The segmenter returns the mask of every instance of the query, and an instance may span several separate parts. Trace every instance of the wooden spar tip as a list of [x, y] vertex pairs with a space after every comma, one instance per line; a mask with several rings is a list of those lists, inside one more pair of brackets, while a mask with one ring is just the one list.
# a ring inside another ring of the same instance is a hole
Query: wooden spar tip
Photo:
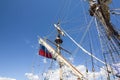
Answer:
[[57, 30], [59, 35], [65, 36], [65, 35], [61, 28], [60, 27], [60, 23], [56, 23], [58, 24], [54, 24], [54, 26]]

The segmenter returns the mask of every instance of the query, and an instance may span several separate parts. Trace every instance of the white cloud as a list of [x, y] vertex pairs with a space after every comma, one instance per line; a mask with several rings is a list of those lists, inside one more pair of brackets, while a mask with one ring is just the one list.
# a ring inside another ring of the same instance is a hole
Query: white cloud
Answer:
[[0, 80], [16, 80], [16, 79], [4, 77], [0, 77]]
[[[88, 76], [89, 78], [89, 80], [94, 80], [94, 76], [95, 76], [95, 80], [102, 78], [100, 77], [104, 78], [106, 77], [102, 77], [106, 75], [106, 71], [105, 70], [101, 68], [99, 72], [93, 72], [95, 73], [88, 71], [88, 75], [87, 76], [86, 74], [86, 67], [84, 65], [80, 65], [76, 67], [84, 76], [85, 74], [85, 77]], [[43, 74], [44, 78], [51, 80], [59, 80], [59, 76], [60, 72], [59, 74], [59, 69], [55, 69], [57, 70], [50, 70], [46, 73]], [[63, 69], [63, 75], [64, 79], [62, 80], [77, 80], [77, 75], [76, 77], [68, 67], [64, 66]]]
[[[105, 80], [106, 80], [107, 74], [106, 70], [105, 69], [107, 68], [103, 67], [99, 69], [101, 70], [93, 72], [89, 71], [88, 72], [87, 74], [86, 71], [86, 67], [83, 65], [78, 65], [80, 66], [76, 66], [76, 67], [84, 76], [85, 77], [89, 78], [89, 80], [95, 80], [93, 79], [98, 80], [102, 80], [100, 79]], [[45, 73], [42, 74], [42, 77], [47, 80], [59, 80], [59, 76], [60, 72], [59, 74], [59, 69], [55, 69], [53, 70], [49, 70]], [[63, 74], [61, 75], [65, 78], [62, 80], [77, 80], [77, 76], [75, 76], [72, 72], [67, 66], [63, 66]], [[40, 78], [36, 75], [31, 74], [33, 73], [26, 73], [27, 76], [29, 80], [40, 80]]]
[[37, 75], [32, 74], [34, 73], [25, 73], [25, 76], [30, 80], [40, 80], [39, 76]]
[[76, 67], [84, 76], [85, 77], [90, 79], [88, 80], [94, 80], [95, 77], [95, 80], [99, 79], [104, 76], [106, 75], [106, 71], [102, 68], [99, 70], [101, 71], [95, 72], [88, 71], [88, 73], [86, 73], [86, 67], [84, 65], [80, 65]]
[[55, 69], [57, 70], [50, 70], [46, 73], [43, 74], [43, 77], [47, 80], [59, 80], [59, 75], [58, 77], [59, 71], [59, 69]]

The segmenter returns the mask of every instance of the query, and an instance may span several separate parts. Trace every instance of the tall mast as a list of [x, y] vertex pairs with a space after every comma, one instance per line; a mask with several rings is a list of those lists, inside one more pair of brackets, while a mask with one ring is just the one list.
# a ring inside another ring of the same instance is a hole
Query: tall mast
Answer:
[[62, 75], [62, 65], [66, 65], [67, 66], [71, 69], [72, 73], [78, 77], [78, 80], [82, 80], [85, 79], [86, 80], [86, 79], [82, 73], [78, 70], [70, 63], [61, 55], [61, 50], [60, 52], [61, 47], [60, 46], [62, 43], [63, 42], [60, 36], [63, 35], [61, 36], [65, 36], [64, 32], [60, 29], [60, 23], [56, 23], [58, 24], [54, 24], [55, 28], [56, 28], [58, 33], [56, 38], [55, 41], [57, 45], [57, 50], [53, 50], [55, 49], [48, 44], [41, 38], [39, 39], [39, 43], [45, 46], [50, 53], [51, 53], [53, 58], [57, 60], [59, 62], [60, 70], [60, 80], [63, 80]]
[[55, 58], [58, 62], [62, 62], [62, 63], [70, 68], [73, 74], [74, 74], [79, 78], [81, 79], [79, 80], [85, 79], [86, 80], [86, 79], [83, 74], [79, 71], [71, 64], [63, 57], [61, 55], [60, 56], [58, 52], [55, 51], [57, 50], [53, 50], [55, 49], [48, 44], [41, 38], [40, 37], [39, 42], [40, 44], [44, 45], [51, 54], [52, 54], [53, 58]]
[[[98, 34], [99, 36], [102, 49], [102, 53], [104, 58], [104, 61], [107, 63], [105, 64], [107, 71], [107, 80], [110, 80], [111, 78], [111, 74], [108, 69], [108, 65], [107, 64], [111, 65], [114, 64], [118, 63], [120, 60], [120, 34], [114, 27], [110, 21], [110, 13], [109, 4], [110, 4], [112, 0], [89, 0], [90, 8], [90, 15], [96, 18], [98, 22], [96, 22], [97, 30], [98, 30]], [[99, 25], [98, 23], [99, 21]]]
[[[62, 30], [61, 32], [60, 27], [60, 23], [56, 23], [58, 24], [54, 24], [55, 28], [56, 28], [58, 33], [57, 32], [57, 36], [55, 40], [57, 46], [56, 49], [58, 50], [56, 50], [59, 55], [61, 55], [61, 51], [60, 47], [63, 41], [62, 41], [61, 37], [62, 33], [61, 35]], [[62, 62], [59, 62], [60, 72], [60, 80], [63, 80], [62, 73], [63, 73], [62, 68]]]

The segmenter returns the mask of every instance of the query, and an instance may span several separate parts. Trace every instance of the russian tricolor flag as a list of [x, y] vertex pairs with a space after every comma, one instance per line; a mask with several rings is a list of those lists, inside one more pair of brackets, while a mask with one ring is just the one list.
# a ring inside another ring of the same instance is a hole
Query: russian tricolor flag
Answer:
[[46, 47], [41, 44], [40, 43], [39, 55], [40, 55], [47, 58], [52, 58], [52, 54], [48, 51]]

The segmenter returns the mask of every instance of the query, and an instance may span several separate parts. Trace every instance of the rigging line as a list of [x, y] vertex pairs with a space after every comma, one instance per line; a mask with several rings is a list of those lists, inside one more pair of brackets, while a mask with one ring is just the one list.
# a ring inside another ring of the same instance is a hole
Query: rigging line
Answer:
[[[100, 34], [103, 39], [102, 40], [104, 43], [103, 45], [108, 44], [106, 45], [111, 45], [112, 47], [112, 44], [110, 44], [110, 39], [109, 41], [107, 37], [104, 36], [107, 36], [105, 32], [106, 31], [99, 30], [100, 32]], [[107, 43], [105, 43], [105, 42], [106, 42]], [[111, 49], [112, 49], [112, 48], [111, 47]]]
[[[70, 3], [73, 1], [69, 2], [69, 6], [68, 4], [69, 8], [68, 6], [69, 10], [66, 11], [70, 13], [68, 14], [73, 14], [71, 13], [75, 11], [73, 11], [74, 9], [75, 8], [79, 5], [81, 4], [78, 3], [71, 7]], [[61, 23], [63, 24], [68, 23], [72, 21], [72, 23], [76, 21], [76, 18], [74, 21], [74, 17], [73, 19], [68, 19], [65, 21]], [[85, 11], [84, 9], [84, 13], [85, 15]], [[66, 16], [64, 20], [67, 18]], [[77, 21], [79, 20], [78, 18]], [[68, 15], [67, 14], [67, 16], [68, 16]], [[87, 24], [87, 21], [86, 22]]]
[[[71, 14], [71, 16], [74, 11], [72, 11], [76, 9], [75, 8], [79, 5], [80, 5], [78, 1], [77, 4], [73, 5], [74, 6], [70, 5], [74, 2], [70, 1], [68, 1], [70, 2], [66, 4], [68, 4], [67, 8], [69, 8], [65, 11], [70, 13], [68, 14]], [[72, 21], [72, 23], [76, 21], [76, 19], [75, 21], [73, 17], [72, 20], [70, 17], [70, 19], [66, 16], [70, 16], [66, 13], [67, 14], [63, 16], [65, 16], [63, 23], [62, 21], [63, 24], [68, 23]], [[78, 18], [77, 20], [79, 20]], [[77, 11], [77, 13], [78, 13], [78, 12]]]
[[[106, 44], [106, 47], [108, 47], [108, 49], [107, 49], [112, 54], [112, 50], [111, 51], [112, 47], [111, 47], [111, 49], [110, 48], [111, 45], [109, 43], [107, 43], [107, 41], [109, 42], [109, 40], [105, 37], [102, 39], [103, 41]], [[104, 32], [103, 33], [101, 32], [102, 37], [104, 35], [105, 36], [105, 33]], [[103, 45], [105, 45], [103, 44]], [[106, 42], [106, 43], [105, 42]], [[107, 52], [106, 53], [107, 53]]]
[[[110, 80], [109, 66], [106, 64], [105, 64], [107, 72], [107, 76], [108, 80]], [[103, 56], [106, 63], [107, 63], [107, 59], [104, 53], [103, 52]]]
[[105, 69], [94, 62], [94, 65], [99, 68], [104, 70], [105, 71], [107, 70]]
[[[62, 5], [62, 7], [59, 7], [58, 11], [57, 12], [54, 17], [57, 18], [59, 20], [63, 18], [63, 15], [62, 14], [63, 14], [63, 12], [65, 11], [65, 6], [67, 4], [67, 2], [65, 2], [64, 0], [63, 1], [61, 0], [61, 3], [60, 4]], [[63, 1], [64, 1], [64, 2]], [[59, 6], [59, 5], [58, 6]]]
[[93, 21], [94, 17], [93, 16], [89, 23], [86, 30], [83, 35], [83, 36], [80, 41], [79, 43], [83, 43], [82, 42], [88, 31]]
[[[89, 42], [90, 46], [90, 49], [91, 55], [93, 55], [93, 51], [92, 40], [90, 36], [90, 31], [88, 35], [89, 36], [90, 44]], [[92, 56], [91, 57], [91, 59], [92, 63], [91, 61], [92, 66], [93, 78], [95, 80], [95, 75], [94, 71], [95, 73], [94, 61]]]
[[[103, 67], [99, 65], [94, 62], [93, 62], [96, 68], [97, 67], [103, 69], [104, 71], [108, 71], [107, 70], [103, 68]], [[84, 62], [82, 63], [88, 63], [90, 60], [91, 59], [87, 60]]]
[[112, 48], [111, 44], [109, 47], [107, 44], [108, 50], [110, 53], [111, 58], [112, 60], [114, 64], [115, 62], [115, 61], [111, 48]]
[[120, 43], [114, 41], [114, 39], [111, 39], [111, 43], [115, 51], [117, 51], [119, 55], [119, 51], [117, 50], [120, 50]]
[[88, 68], [87, 61], [85, 62], [86, 68], [86, 80], [88, 80]]
[[70, 11], [68, 12], [71, 14], [73, 14], [75, 9], [80, 5], [79, 2], [77, 2], [73, 5], [75, 6], [70, 7]]
[[65, 21], [61, 22], [61, 24], [74, 23], [80, 22], [80, 18], [79, 20], [77, 16], [77, 18], [75, 17], [68, 19]]
[[[104, 70], [104, 71], [108, 71], [106, 69], [99, 65], [94, 62], [93, 62], [95, 66], [96, 67], [97, 67]], [[84, 63], [87, 63], [89, 61], [91, 60], [89, 60]]]
[[[85, 11], [86, 11], [84, 6], [82, 5], [84, 4], [81, 4], [81, 5], [83, 12], [83, 13], [85, 17], [85, 21], [87, 25], [88, 20], [87, 19], [87, 15], [86, 17]], [[84, 1], [80, 0], [81, 2], [82, 3]]]
[[[101, 45], [102, 47], [101, 37], [100, 39], [100, 34], [99, 33], [100, 33], [98, 29], [98, 25], [95, 17], [95, 20], [97, 28], [100, 40]], [[107, 73], [108, 71], [108, 66], [109, 65], [105, 64], [107, 69]], [[105, 61], [106, 62], [105, 54], [103, 54]], [[108, 78], [110, 79], [109, 72], [108, 74]], [[102, 51], [103, 51], [103, 50], [102, 49]]]
[[89, 36], [90, 44], [89, 42], [90, 48], [91, 54], [93, 51], [92, 40], [90, 35], [90, 31], [88, 35]]
[[79, 32], [85, 29], [85, 27], [83, 26], [79, 27], [78, 27], [74, 29], [70, 29], [66, 31], [68, 32], [70, 32], [74, 33]]
[[[120, 58], [119, 51], [117, 49], [117, 48], [114, 44], [112, 40], [111, 43], [115, 51], [117, 51], [118, 58], [119, 56]], [[118, 49], [119, 49], [119, 48], [118, 47]]]
[[[69, 5], [68, 6], [69, 9], [66, 12], [69, 12], [69, 14], [72, 14], [72, 12], [75, 12], [73, 11], [75, 7], [76, 8], [79, 5], [79, 3], [74, 5], [76, 5], [71, 7], [71, 5], [70, 4], [72, 4], [72, 1], [71, 2], [69, 1]], [[68, 23], [72, 21], [72, 24], [73, 22], [75, 23], [76, 21], [78, 21], [79, 19], [76, 20], [75, 18], [70, 18], [70, 19], [67, 19], [67, 17], [65, 17], [65, 19], [64, 19], [65, 21], [61, 22], [62, 24]], [[66, 14], [67, 16], [70, 16]], [[66, 19], [66, 20], [65, 20]]]
[[[116, 23], [120, 23], [120, 21], [116, 15], [113, 15], [114, 20], [115, 18]], [[117, 26], [116, 28], [119, 30], [117, 30], [119, 33], [120, 30]], [[120, 26], [119, 24], [116, 25]]]
[[[103, 34], [100, 34], [105, 32], [102, 31], [101, 33], [96, 19], [95, 17], [95, 22], [98, 34], [98, 35], [100, 42], [102, 50], [103, 53], [103, 48], [104, 48], [102, 44], [103, 44], [101, 37], [103, 37]], [[104, 40], [104, 39], [103, 38], [103, 40]]]
[[72, 0], [68, 0], [69, 2], [67, 4], [66, 8], [66, 12], [63, 18], [63, 22], [65, 20], [67, 20], [68, 16], [69, 16], [67, 12], [71, 13], [70, 12], [71, 8]]
[[115, 49], [118, 48], [119, 49], [120, 48], [118, 44], [118, 47], [114, 39], [112, 37], [110, 41], [111, 41], [111, 44], [112, 42]]
[[[79, 43], [80, 44], [81, 44], [85, 37], [90, 27], [92, 22], [93, 22], [94, 17], [92, 17], [92, 18], [87, 26], [87, 28], [84, 33]], [[77, 53], [79, 49], [80, 48], [75, 48], [77, 49], [73, 52], [76, 53]]]
[[[100, 42], [102, 50], [103, 58], [104, 56], [105, 58], [103, 51], [104, 53], [104, 49], [103, 45], [106, 45], [104, 44], [103, 44], [102, 39], [100, 37], [105, 35], [106, 34], [102, 34], [100, 31], [96, 18], [95, 17], [95, 22], [97, 29], [98, 35]], [[106, 63], [105, 59], [104, 57], [105, 64], [106, 65], [108, 64]], [[104, 33], [104, 32], [103, 31], [103, 33]]]
[[[62, 20], [63, 16], [61, 16], [65, 10], [65, 6], [67, 3], [68, 2], [63, 2], [64, 4], [62, 4], [62, 6], [60, 10], [59, 9], [58, 18], [62, 17], [61, 18]], [[63, 0], [63, 1], [64, 1], [65, 0]]]
[[[105, 43], [100, 46], [104, 45], [106, 46], [102, 49], [107, 50], [105, 49], [109, 50], [106, 52], [104, 51], [102, 52], [109, 53], [107, 52], [112, 53], [111, 51], [115, 52], [113, 51], [116, 49], [111, 41], [110, 39], [109, 41], [107, 37], [105, 37], [106, 35], [104, 32], [100, 31], [101, 33], [102, 38], [104, 35], [104, 38], [99, 40], [103, 40], [104, 41], [100, 41]], [[117, 61], [117, 57], [116, 55], [116, 59]], [[97, 26], [97, 28], [98, 28], [98, 27]], [[99, 31], [98, 30], [98, 32], [99, 32]], [[108, 42], [109, 42], [109, 43], [108, 44]], [[117, 51], [118, 50], [116, 50], [116, 51]], [[114, 55], [114, 57], [115, 57], [115, 56]], [[109, 62], [110, 62], [110, 61], [109, 60]]]
[[[103, 21], [101, 21], [106, 28], [107, 30], [107, 25], [106, 20], [104, 20], [105, 15], [101, 15], [103, 17]], [[100, 13], [102, 14], [102, 12]], [[108, 30], [109, 30], [109, 29], [108, 28]]]
[[72, 2], [73, 1], [70, 0], [66, 1], [66, 6], [65, 4], [64, 9], [63, 13], [64, 11], [63, 15], [64, 14], [62, 18], [62, 21], [64, 21], [68, 14], [65, 12], [68, 12], [70, 8]]
[[67, 32], [63, 30], [64, 32], [68, 37], [69, 39], [70, 37], [70, 41], [71, 40], [83, 51], [90, 56], [91, 56], [97, 60], [98, 61], [104, 64], [106, 63], [95, 56], [93, 54], [92, 56], [90, 52], [85, 49], [72, 38]]
[[112, 0], [111, 8], [115, 8], [116, 2], [117, 1]]
[[[31, 73], [34, 73], [35, 72], [36, 62], [37, 58], [38, 60], [38, 52], [35, 51], [34, 55], [32, 59], [31, 69]], [[34, 48], [38, 50], [40, 48], [36, 47], [35, 48], [32, 44], [33, 47], [31, 48]], [[38, 63], [37, 65], [39, 65]]]
[[[71, 56], [72, 53], [65, 49], [61, 47], [59, 48], [70, 54]], [[57, 44], [53, 42], [48, 39], [45, 39], [48, 41], [58, 47], [58, 45]]]
[[47, 38], [53, 36], [53, 33], [55, 33], [55, 30], [52, 31], [52, 32], [45, 36]]
[[34, 57], [32, 61], [32, 66], [31, 64], [32, 67], [31, 72], [34, 73], [35, 69], [35, 59], [37, 59], [37, 55], [32, 56]]

